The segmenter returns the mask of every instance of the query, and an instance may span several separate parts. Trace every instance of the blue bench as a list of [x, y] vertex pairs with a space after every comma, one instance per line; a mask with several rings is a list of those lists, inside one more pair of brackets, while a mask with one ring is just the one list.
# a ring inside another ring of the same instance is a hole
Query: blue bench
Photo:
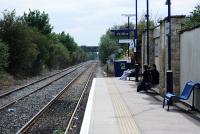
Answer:
[[190, 96], [192, 91], [195, 87], [195, 86], [200, 84], [196, 83], [195, 83], [191, 81], [188, 81], [185, 85], [185, 86], [180, 96], [176, 96], [175, 94], [171, 93], [166, 93], [164, 97], [163, 104], [163, 108], [164, 108], [166, 101], [168, 106], [167, 112], [168, 110], [169, 112], [169, 105], [172, 104], [172, 99], [174, 98], [178, 98], [180, 100], [187, 100]]

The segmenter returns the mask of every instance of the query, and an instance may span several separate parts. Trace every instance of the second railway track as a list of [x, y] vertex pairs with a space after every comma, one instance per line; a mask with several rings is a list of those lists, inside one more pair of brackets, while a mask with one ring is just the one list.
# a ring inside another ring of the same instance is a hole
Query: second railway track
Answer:
[[69, 83], [73, 78], [77, 76], [87, 68], [88, 65], [89, 67], [91, 63], [89, 63], [78, 69], [69, 75], [65, 76], [61, 79], [55, 81], [54, 83], [47, 86], [43, 89], [39, 91], [29, 95], [19, 100], [14, 104], [10, 105], [12, 106], [7, 107], [0, 111], [1, 112], [0, 117], [1, 118], [0, 123], [0, 133], [3, 134], [13, 134], [15, 133], [39, 111], [45, 105], [61, 91], [63, 87]]
[[35, 116], [20, 130], [19, 130], [17, 134], [53, 134], [58, 132], [63, 133], [66, 131], [66, 133], [70, 133], [68, 132], [74, 127], [72, 124], [73, 119], [79, 120], [77, 119], [79, 118], [74, 116], [77, 111], [78, 107], [79, 107], [87, 89], [92, 77], [92, 73], [95, 67], [94, 65], [91, 67], [80, 76], [75, 78], [74, 79], [71, 84], [69, 84], [49, 103]]
[[55, 81], [62, 78], [63, 77], [69, 74], [82, 66], [82, 64], [71, 67], [67, 69], [60, 71], [54, 74], [43, 78], [36, 81], [30, 83], [19, 88], [17, 88], [8, 92], [4, 93], [0, 95], [0, 110], [1, 110], [6, 107], [25, 97], [51, 84]]

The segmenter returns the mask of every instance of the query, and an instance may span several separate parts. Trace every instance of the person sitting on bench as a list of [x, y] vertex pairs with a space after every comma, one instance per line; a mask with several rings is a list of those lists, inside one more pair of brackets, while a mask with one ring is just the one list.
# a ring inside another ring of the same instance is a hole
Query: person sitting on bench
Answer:
[[144, 65], [143, 68], [144, 66], [144, 71], [142, 75], [143, 77], [142, 81], [140, 82], [137, 88], [137, 92], [141, 91], [142, 90], [147, 90], [149, 88], [150, 78], [150, 71], [148, 65]]
[[157, 65], [153, 64], [151, 65], [151, 69], [149, 69], [148, 65], [144, 65], [144, 69], [143, 78], [142, 82], [138, 85], [137, 89], [137, 93], [138, 92], [142, 90], [146, 91], [152, 87], [153, 86], [155, 86], [159, 84], [159, 73], [156, 68], [156, 66]]
[[129, 70], [125, 70], [122, 75], [119, 79], [122, 80], [127, 80], [127, 77], [129, 77], [129, 75], [133, 72], [135, 71], [132, 69], [127, 69]]
[[151, 86], [155, 86], [159, 84], [159, 73], [157, 69], [155, 64], [153, 64], [152, 63], [150, 72], [151, 78]]

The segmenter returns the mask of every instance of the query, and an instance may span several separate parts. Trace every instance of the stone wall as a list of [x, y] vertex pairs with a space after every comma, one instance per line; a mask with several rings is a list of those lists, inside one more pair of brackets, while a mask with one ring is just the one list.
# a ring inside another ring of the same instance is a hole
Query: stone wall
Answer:
[[[185, 16], [172, 16], [171, 18], [171, 22], [172, 26], [171, 27], [172, 31], [171, 40], [171, 68], [173, 72], [173, 89], [174, 93], [178, 95], [180, 92], [180, 39], [179, 32], [182, 30], [181, 27], [184, 22], [185, 18]], [[166, 90], [166, 72], [168, 69], [168, 42], [166, 34], [167, 33], [166, 31], [167, 19], [164, 19], [160, 24], [161, 30], [162, 28], [161, 34], [163, 42], [162, 40], [161, 42], [162, 46], [161, 53], [163, 53], [160, 59], [160, 61], [162, 61], [161, 65], [162, 67], [162, 71], [161, 76], [163, 80], [162, 87], [162, 88]], [[165, 44], [162, 44], [163, 43]]]
[[[141, 61], [142, 65], [147, 64], [147, 33], [145, 32], [143, 32], [142, 39], [142, 51], [141, 49], [142, 53], [142, 63]], [[154, 63], [154, 51], [153, 36], [153, 30], [150, 30], [149, 33], [149, 63], [152, 64]]]
[[[149, 32], [150, 42], [149, 52], [150, 56], [150, 64], [155, 63], [160, 73], [160, 93], [163, 94], [166, 92], [166, 72], [168, 69], [168, 44], [166, 27], [167, 25], [167, 19], [165, 18], [164, 20], [160, 21], [160, 25], [156, 27], [152, 30]], [[185, 16], [172, 16], [171, 19], [172, 26], [171, 47], [171, 60], [172, 58], [171, 65], [173, 73], [173, 85], [175, 95], [180, 93], [180, 38], [179, 33], [181, 29], [181, 27], [185, 19]], [[146, 32], [143, 33], [142, 48], [142, 56], [144, 60], [146, 56], [145, 48], [146, 50]], [[145, 60], [141, 63], [145, 64]]]

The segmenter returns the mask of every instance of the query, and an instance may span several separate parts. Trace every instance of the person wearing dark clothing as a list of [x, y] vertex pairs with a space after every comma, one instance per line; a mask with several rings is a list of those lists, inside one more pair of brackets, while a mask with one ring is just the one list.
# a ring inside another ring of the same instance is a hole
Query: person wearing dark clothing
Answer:
[[150, 73], [151, 75], [151, 82], [152, 86], [160, 84], [159, 83], [159, 73], [157, 69], [156, 70], [156, 65], [154, 64], [152, 64]]
[[142, 75], [143, 75], [143, 80], [142, 81], [146, 83], [148, 82], [149, 84], [150, 80], [150, 73], [148, 65], [144, 65], [144, 71]]
[[144, 65], [143, 68], [144, 66], [144, 71], [142, 75], [143, 75], [143, 80], [142, 78], [141, 84], [140, 82], [137, 88], [137, 92], [141, 91], [142, 90], [148, 90], [150, 88], [149, 85], [151, 78], [150, 77], [150, 73], [148, 65]]
[[140, 69], [140, 65], [139, 64], [135, 64], [135, 81], [138, 82], [140, 80], [138, 80]]

